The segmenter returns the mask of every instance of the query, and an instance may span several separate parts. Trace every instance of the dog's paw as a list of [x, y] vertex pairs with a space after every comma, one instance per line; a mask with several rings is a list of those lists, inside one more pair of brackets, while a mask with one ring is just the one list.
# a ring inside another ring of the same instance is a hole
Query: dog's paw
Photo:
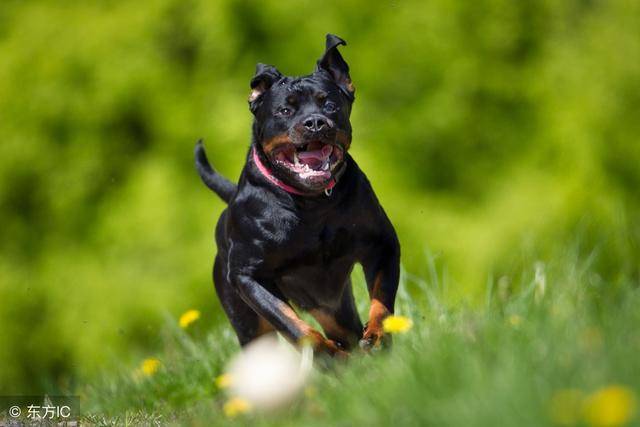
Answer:
[[300, 341], [306, 343], [312, 346], [316, 356], [329, 356], [338, 359], [346, 360], [350, 355], [340, 343], [326, 338], [317, 331], [313, 331]]
[[389, 348], [391, 345], [391, 336], [384, 333], [381, 327], [375, 327], [367, 326], [364, 333], [362, 338], [359, 342], [359, 346], [362, 350], [366, 351], [377, 350], [384, 348]]
[[323, 343], [320, 346], [320, 351], [331, 356], [331, 357], [343, 360], [347, 360], [349, 357], [349, 353], [337, 342], [329, 339], [325, 339]]

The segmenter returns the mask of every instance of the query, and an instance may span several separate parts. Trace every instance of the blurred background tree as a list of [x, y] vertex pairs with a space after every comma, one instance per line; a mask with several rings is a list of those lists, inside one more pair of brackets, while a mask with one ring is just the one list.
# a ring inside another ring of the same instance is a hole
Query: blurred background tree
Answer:
[[326, 32], [338, 34], [350, 43], [341, 52], [350, 64], [358, 95], [353, 114], [354, 140], [351, 152], [368, 175], [400, 235], [405, 269], [426, 277], [425, 251], [436, 253], [447, 267], [453, 300], [478, 301], [490, 276], [515, 285], [524, 259], [548, 261], [572, 247], [593, 258], [594, 283], [602, 287], [603, 296], [615, 296], [617, 277], [639, 275], [640, 212], [640, 3], [625, 0], [511, 1], [381, 1], [279, 2], [180, 0], [69, 2], [4, 0], [0, 6], [0, 356], [0, 394], [65, 391], [94, 378], [103, 368], [147, 354], [159, 345], [157, 328], [164, 313], [177, 314], [192, 306], [201, 309], [210, 325], [224, 320], [211, 286], [210, 271], [214, 254], [213, 227], [223, 205], [200, 183], [192, 165], [194, 140], [204, 136], [211, 160], [225, 176], [238, 177], [248, 147], [251, 117], [247, 107], [248, 84], [257, 61], [274, 64], [284, 73], [298, 75], [310, 72], [322, 51]]

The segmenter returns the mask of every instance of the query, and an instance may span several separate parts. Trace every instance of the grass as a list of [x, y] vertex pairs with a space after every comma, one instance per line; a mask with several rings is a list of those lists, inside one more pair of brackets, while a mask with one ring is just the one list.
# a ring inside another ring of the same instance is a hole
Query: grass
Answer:
[[[239, 348], [227, 324], [201, 335], [179, 328], [176, 319], [168, 319], [164, 334], [165, 350], [156, 356], [162, 361], [162, 368], [152, 377], [135, 379], [134, 367], [124, 367], [118, 376], [109, 376], [100, 383], [84, 390], [82, 403], [88, 425], [137, 425], [144, 424], [298, 426], [356, 425], [511, 426], [577, 425], [601, 425], [608, 420], [640, 425], [633, 413], [633, 402], [616, 400], [615, 394], [593, 394], [606, 387], [619, 385], [628, 398], [640, 393], [640, 293], [637, 282], [622, 279], [614, 285], [605, 283], [593, 270], [590, 259], [582, 260], [568, 253], [562, 261], [549, 264], [534, 262], [522, 271], [518, 280], [489, 280], [483, 306], [447, 302], [448, 284], [432, 257], [429, 261], [430, 274], [427, 281], [404, 272], [396, 312], [413, 318], [414, 326], [407, 334], [395, 336], [392, 351], [354, 357], [346, 364], [337, 364], [331, 369], [314, 372], [307, 392], [286, 409], [270, 414], [249, 413], [230, 420], [222, 414], [222, 405], [228, 397], [214, 385], [214, 378], [224, 372], [225, 363]], [[356, 274], [355, 284], [364, 313], [366, 307], [361, 274]]]

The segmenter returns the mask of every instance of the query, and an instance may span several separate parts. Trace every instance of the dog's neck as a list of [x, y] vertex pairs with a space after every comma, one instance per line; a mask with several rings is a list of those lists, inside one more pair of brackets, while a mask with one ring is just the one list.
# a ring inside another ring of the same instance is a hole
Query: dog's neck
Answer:
[[[262, 163], [258, 154], [255, 145], [252, 148], [252, 158], [261, 174], [270, 182], [288, 193], [303, 196], [312, 196], [318, 194], [306, 193], [301, 191], [283, 182], [275, 176], [269, 168]], [[326, 196], [330, 196], [334, 187], [337, 183], [337, 178], [333, 176], [323, 191]]]

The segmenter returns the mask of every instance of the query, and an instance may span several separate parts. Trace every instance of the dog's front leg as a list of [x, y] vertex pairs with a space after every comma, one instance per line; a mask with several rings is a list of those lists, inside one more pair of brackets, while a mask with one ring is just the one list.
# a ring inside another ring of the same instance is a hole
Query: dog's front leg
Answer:
[[400, 263], [400, 247], [394, 230], [389, 223], [389, 227], [376, 243], [362, 263], [366, 278], [370, 299], [369, 317], [360, 345], [364, 350], [379, 346], [386, 341], [383, 329], [383, 320], [394, 312], [394, 305], [399, 281]]
[[289, 305], [271, 293], [257, 282], [254, 278], [246, 274], [236, 274], [232, 280], [244, 301], [257, 313], [263, 317], [279, 332], [288, 340], [295, 344], [300, 344], [307, 340], [313, 345], [315, 351], [333, 356], [346, 357], [347, 353], [338, 346], [334, 341], [327, 339], [319, 332], [303, 321]]

